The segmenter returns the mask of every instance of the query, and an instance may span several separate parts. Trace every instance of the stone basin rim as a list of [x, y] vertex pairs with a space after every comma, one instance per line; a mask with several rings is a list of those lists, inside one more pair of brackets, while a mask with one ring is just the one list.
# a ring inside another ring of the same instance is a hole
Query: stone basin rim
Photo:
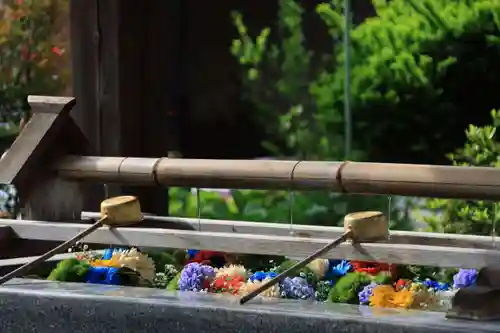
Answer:
[[470, 331], [483, 332], [500, 332], [500, 322], [474, 322], [458, 320], [448, 320], [444, 318], [444, 314], [412, 310], [404, 310], [384, 309], [375, 314], [372, 307], [342, 304], [328, 304], [296, 300], [278, 300], [267, 303], [261, 301], [243, 306], [237, 305], [237, 297], [227, 297], [216, 294], [202, 294], [194, 292], [169, 292], [162, 290], [136, 287], [110, 286], [73, 283], [61, 283], [41, 280], [15, 279], [0, 288], [0, 296], [12, 295], [39, 298], [43, 297], [62, 300], [69, 299], [91, 302], [110, 303], [121, 303], [163, 307], [186, 308], [191, 308], [204, 311], [230, 311], [235, 313], [246, 314], [281, 315], [298, 318], [307, 318], [313, 320], [323, 320], [348, 323], [356, 322], [363, 325], [378, 324], [386, 326], [403, 327], [420, 329], [438, 325], [443, 332], [447, 329], [454, 332]]

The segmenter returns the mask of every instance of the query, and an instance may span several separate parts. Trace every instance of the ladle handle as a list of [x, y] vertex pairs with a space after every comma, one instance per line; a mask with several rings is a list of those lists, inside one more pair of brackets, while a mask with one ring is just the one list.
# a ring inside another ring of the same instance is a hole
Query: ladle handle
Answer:
[[98, 221], [88, 228], [75, 236], [69, 240], [61, 244], [30, 262], [14, 270], [0, 278], [0, 285], [5, 283], [12, 279], [23, 275], [29, 272], [31, 269], [55, 255], [65, 252], [73, 246], [79, 241], [102, 226], [107, 217], [103, 217]]
[[244, 296], [240, 299], [241, 306], [254, 298], [264, 291], [273, 286], [292, 273], [304, 267], [311, 262], [316, 259], [328, 252], [333, 248], [336, 247], [347, 240], [351, 235], [351, 231], [347, 231], [337, 239], [330, 243], [325, 246], [311, 255], [283, 272], [267, 282], [248, 294]]

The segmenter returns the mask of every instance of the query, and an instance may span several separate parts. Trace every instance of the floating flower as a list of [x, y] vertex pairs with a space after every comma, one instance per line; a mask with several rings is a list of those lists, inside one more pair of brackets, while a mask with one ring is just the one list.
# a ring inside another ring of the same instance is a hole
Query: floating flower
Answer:
[[329, 275], [330, 275], [335, 278], [343, 277], [344, 276], [349, 272], [351, 271], [353, 267], [349, 261], [345, 260], [342, 260], [336, 264], [330, 265], [329, 271]]
[[394, 287], [396, 291], [399, 291], [403, 289], [408, 288], [411, 284], [411, 280], [405, 279], [399, 279], [395, 284], [395, 286]]
[[389, 307], [403, 308], [407, 308], [408, 309], [412, 307], [414, 303], [415, 299], [414, 297], [414, 293], [406, 289], [404, 289], [400, 291], [394, 291], [389, 301]]
[[101, 284], [112, 285], [120, 285], [121, 281], [120, 277], [119, 268], [111, 267], [94, 267], [90, 266], [87, 275], [87, 283]]
[[391, 273], [390, 274], [391, 276], [395, 276], [396, 272], [396, 266], [391, 264], [383, 263], [372, 262], [362, 261], [352, 261], [350, 262], [352, 266], [354, 271], [359, 272], [363, 272], [373, 276], [378, 274], [378, 273], [386, 271]]
[[450, 285], [447, 283], [441, 283], [437, 281], [429, 279], [427, 279], [423, 281], [423, 284], [428, 288], [437, 291], [446, 291], [450, 289]]
[[182, 271], [178, 282], [178, 286], [179, 290], [186, 291], [200, 291], [208, 289], [212, 280], [216, 276], [215, 270], [211, 267], [206, 265], [202, 265], [198, 263], [189, 263], [184, 267]]
[[[256, 280], [252, 281], [248, 281], [248, 282], [243, 284], [240, 289], [239, 292], [240, 295], [244, 295], [248, 294], [252, 292], [266, 283], [271, 279], [267, 278], [261, 281]], [[279, 284], [277, 284], [273, 286], [264, 291], [260, 294], [261, 297], [276, 298], [277, 298], [281, 296], [281, 292]]]
[[307, 266], [315, 275], [318, 279], [322, 279], [327, 273], [329, 269], [329, 260], [325, 259], [316, 259], [307, 265]]
[[370, 302], [370, 298], [373, 294], [373, 289], [379, 285], [373, 282], [363, 287], [365, 288], [363, 288], [358, 294], [360, 304], [369, 304]]
[[253, 282], [258, 281], [262, 281], [266, 279], [271, 279], [277, 276], [278, 274], [275, 272], [271, 272], [257, 271], [250, 276], [249, 280]]
[[225, 276], [234, 277], [238, 276], [243, 278], [244, 279], [248, 278], [247, 277], [247, 271], [244, 266], [238, 265], [228, 265], [230, 266], [223, 267], [216, 270], [216, 276], [220, 276], [224, 275]]
[[196, 250], [190, 249], [186, 251], [189, 259], [193, 259], [200, 251], [201, 250]]
[[374, 287], [372, 291], [372, 295], [370, 298], [370, 305], [374, 306], [390, 308], [411, 308], [414, 302], [414, 293], [409, 290], [405, 289], [397, 291], [390, 285], [379, 285]]
[[243, 277], [237, 275], [233, 276], [225, 275], [217, 275], [213, 281], [211, 287], [211, 291], [218, 293], [223, 293], [228, 292], [232, 294], [237, 294], [245, 282]]
[[224, 253], [215, 251], [195, 250], [188, 250], [188, 256], [193, 256], [189, 258], [188, 263], [192, 263], [194, 262], [199, 263], [205, 265], [212, 265], [216, 267], [223, 267], [226, 262], [226, 258]]
[[477, 278], [477, 271], [474, 269], [460, 269], [459, 272], [454, 275], [453, 280], [453, 287], [456, 288], [462, 288], [470, 286], [474, 284]]
[[393, 307], [391, 301], [394, 295], [395, 291], [393, 287], [389, 285], [377, 285], [379, 286], [375, 286], [372, 290], [372, 294], [369, 299], [370, 304], [371, 306], [384, 307]]
[[335, 283], [332, 281], [327, 280], [325, 281], [320, 281], [316, 284], [315, 293], [315, 299], [318, 301], [326, 301], [331, 290]]
[[286, 277], [281, 284], [281, 293], [283, 297], [291, 298], [296, 299], [313, 299], [315, 295], [314, 288], [308, 283], [306, 279], [299, 277], [289, 278], [291, 277]]
[[419, 281], [414, 281], [409, 285], [408, 290], [415, 293], [424, 290], [428, 289], [426, 285], [423, 283]]

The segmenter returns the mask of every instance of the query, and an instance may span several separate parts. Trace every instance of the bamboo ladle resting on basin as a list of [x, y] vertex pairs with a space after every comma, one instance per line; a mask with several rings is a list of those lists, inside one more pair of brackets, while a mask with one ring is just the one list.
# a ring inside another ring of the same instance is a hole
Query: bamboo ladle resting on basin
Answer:
[[344, 219], [344, 234], [311, 255], [283, 272], [240, 299], [240, 304], [244, 304], [257, 296], [269, 288], [283, 280], [286, 277], [291, 275], [314, 260], [326, 254], [335, 247], [348, 240], [351, 240], [356, 243], [365, 242], [386, 241], [389, 236], [389, 228], [387, 219], [382, 212], [374, 211], [369, 211], [365, 212], [359, 212], [346, 215]]
[[0, 285], [12, 279], [23, 275], [27, 273], [32, 269], [55, 255], [65, 252], [85, 237], [105, 225], [112, 227], [132, 225], [141, 222], [143, 218], [139, 201], [135, 196], [120, 196], [107, 199], [101, 202], [101, 218], [91, 226], [75, 236], [71, 239], [63, 243], [30, 262], [7, 274], [0, 278]]

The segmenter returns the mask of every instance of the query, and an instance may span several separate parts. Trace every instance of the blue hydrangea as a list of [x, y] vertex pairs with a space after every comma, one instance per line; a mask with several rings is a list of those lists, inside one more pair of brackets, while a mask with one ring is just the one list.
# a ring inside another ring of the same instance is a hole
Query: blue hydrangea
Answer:
[[360, 304], [369, 304], [370, 300], [370, 298], [373, 294], [373, 289], [379, 285], [373, 282], [364, 287], [358, 294]]
[[454, 275], [453, 280], [453, 287], [456, 288], [462, 288], [470, 286], [474, 284], [476, 280], [477, 276], [477, 271], [474, 269], [460, 269], [459, 272]]
[[119, 268], [111, 267], [94, 267], [90, 266], [87, 275], [87, 283], [99, 284], [114, 285], [120, 285], [121, 281], [119, 272]]
[[189, 259], [191, 259], [195, 257], [200, 251], [201, 250], [197, 250], [189, 249], [188, 251], [187, 249], [187, 254]]
[[277, 276], [278, 274], [275, 272], [271, 272], [257, 271], [250, 276], [249, 280], [253, 282], [256, 281], [262, 281], [266, 279], [266, 278], [270, 278], [271, 279]]
[[307, 283], [306, 279], [299, 277], [293, 277], [295, 278], [286, 277], [281, 284], [281, 292], [283, 297], [295, 299], [315, 299], [315, 291], [313, 287]]
[[179, 290], [184, 291], [201, 291], [207, 288], [208, 286], [207, 284], [214, 278], [216, 274], [214, 269], [210, 266], [206, 265], [202, 265], [198, 263], [188, 263], [183, 269], [180, 277], [178, 283]]
[[429, 279], [426, 279], [423, 283], [427, 288], [432, 289], [436, 291], [446, 291], [450, 289], [450, 285], [447, 283], [440, 283], [440, 282]]
[[352, 270], [352, 266], [349, 261], [345, 260], [335, 261], [331, 260], [333, 261], [330, 261], [328, 276], [331, 278], [337, 278], [345, 276], [346, 274]]

